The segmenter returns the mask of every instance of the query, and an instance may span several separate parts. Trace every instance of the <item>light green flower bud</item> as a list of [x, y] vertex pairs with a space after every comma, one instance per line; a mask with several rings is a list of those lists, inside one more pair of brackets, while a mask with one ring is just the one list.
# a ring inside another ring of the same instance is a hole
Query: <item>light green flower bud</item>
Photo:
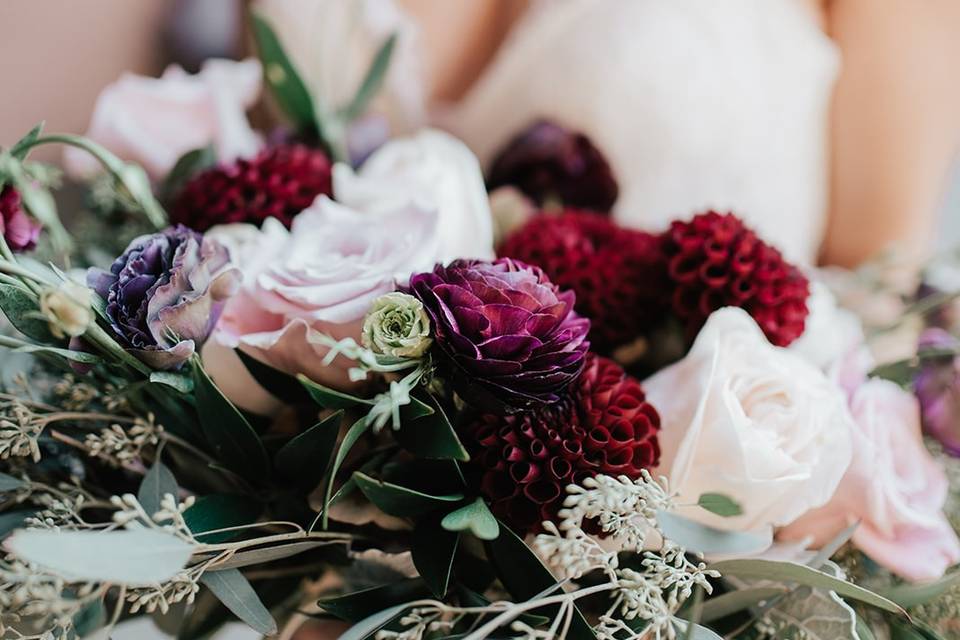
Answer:
[[44, 289], [40, 294], [39, 302], [41, 315], [47, 320], [51, 333], [58, 338], [71, 337], [77, 337], [83, 335], [94, 320], [94, 313], [92, 307], [92, 293], [88, 288], [76, 282], [66, 281], [57, 286]]
[[410, 358], [418, 358], [428, 350], [432, 342], [430, 335], [430, 320], [420, 301], [412, 296], [404, 293], [392, 292], [381, 296], [374, 301], [364, 321], [362, 337], [363, 345], [374, 352], [390, 356]]

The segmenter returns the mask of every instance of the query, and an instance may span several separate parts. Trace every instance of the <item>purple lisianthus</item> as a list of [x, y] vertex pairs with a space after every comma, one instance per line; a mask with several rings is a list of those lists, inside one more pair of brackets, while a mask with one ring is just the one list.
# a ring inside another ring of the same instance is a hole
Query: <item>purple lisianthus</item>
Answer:
[[606, 159], [587, 136], [567, 129], [551, 121], [541, 120], [531, 125], [511, 141], [496, 157], [489, 171], [488, 186], [491, 191], [502, 186], [514, 186], [541, 205], [557, 199], [565, 207], [581, 208], [608, 213], [616, 202], [619, 192], [618, 184]]
[[88, 273], [88, 285], [107, 301], [106, 312], [113, 330], [129, 350], [145, 363], [157, 369], [169, 370], [178, 368], [197, 352], [209, 336], [218, 321], [225, 302], [240, 286], [240, 272], [230, 264], [228, 251], [221, 245], [183, 226], [176, 226], [161, 232], [136, 238], [107, 271], [92, 268]]
[[[960, 345], [955, 337], [940, 328], [929, 328], [924, 331], [920, 338], [919, 349], [921, 354], [927, 353], [923, 365], [914, 382], [914, 390], [920, 403], [924, 430], [930, 435], [939, 441], [950, 455], [960, 458], [960, 359], [956, 354]], [[942, 352], [943, 356], [935, 355]]]
[[557, 402], [566, 388], [581, 372], [589, 344], [586, 340], [591, 322], [574, 314], [575, 293], [561, 290], [551, 283], [541, 269], [510, 259], [492, 261], [457, 260], [445, 267], [439, 264], [432, 272], [414, 275], [410, 281], [410, 292], [422, 302], [434, 326], [434, 352], [457, 392], [466, 402], [485, 412], [508, 414]]
[[42, 227], [31, 219], [23, 209], [20, 193], [10, 185], [0, 188], [0, 234], [13, 252], [29, 251], [35, 247]]

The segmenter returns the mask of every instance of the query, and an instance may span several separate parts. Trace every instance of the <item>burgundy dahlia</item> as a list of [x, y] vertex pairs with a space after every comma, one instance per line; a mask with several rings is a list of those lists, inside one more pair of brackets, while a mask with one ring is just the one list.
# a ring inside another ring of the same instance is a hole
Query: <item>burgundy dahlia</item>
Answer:
[[551, 121], [539, 120], [508, 143], [495, 159], [489, 171], [488, 187], [492, 190], [502, 186], [514, 186], [542, 205], [551, 200], [559, 200], [564, 206], [609, 212], [618, 197], [618, 184], [607, 161], [586, 135], [567, 129]]
[[318, 195], [332, 193], [332, 164], [323, 151], [300, 144], [281, 144], [264, 149], [252, 159], [238, 159], [233, 163], [208, 169], [193, 177], [175, 197], [170, 211], [172, 223], [184, 225], [201, 232], [219, 224], [248, 223], [259, 225], [268, 217], [276, 218], [289, 228], [294, 217], [312, 204]]
[[414, 275], [410, 282], [410, 292], [422, 302], [431, 319], [435, 338], [434, 354], [459, 395], [469, 404], [481, 411], [502, 414], [532, 409], [557, 402], [565, 390], [581, 372], [588, 345], [589, 320], [574, 313], [575, 294], [571, 291], [562, 291], [550, 281], [541, 269], [508, 259], [493, 261], [458, 260], [445, 267], [440, 264], [431, 272]]
[[622, 475], [637, 479], [641, 470], [657, 466], [660, 455], [657, 433], [660, 427], [659, 413], [646, 399], [641, 385], [612, 361], [592, 353], [587, 355], [584, 371], [567, 396], [559, 403], [530, 412], [504, 417], [487, 414], [476, 418], [465, 427], [465, 437], [473, 455], [472, 467], [479, 477], [480, 491], [491, 503], [493, 512], [519, 533], [537, 531], [544, 520], [554, 520], [564, 500], [566, 486], [599, 474]]
[[648, 233], [622, 228], [604, 216], [592, 212], [569, 210], [562, 214], [536, 216], [506, 239], [499, 250], [500, 255], [512, 257], [541, 267], [558, 286], [576, 291], [576, 312], [591, 319], [591, 347], [603, 353], [631, 341], [650, 330], [661, 321], [669, 300], [664, 282], [665, 275], [659, 237]]
[[692, 339], [713, 311], [726, 306], [741, 307], [751, 315], [772, 343], [779, 346], [787, 346], [802, 334], [808, 310], [809, 282], [800, 270], [784, 260], [779, 251], [765, 243], [736, 216], [711, 211], [696, 216], [689, 222], [674, 222], [664, 235], [663, 243], [672, 293], [672, 310], [685, 326], [688, 338]]
[[8, 185], [0, 188], [0, 234], [10, 249], [15, 252], [29, 251], [35, 247], [41, 229], [40, 225], [30, 219], [22, 207], [21, 196], [17, 190]]

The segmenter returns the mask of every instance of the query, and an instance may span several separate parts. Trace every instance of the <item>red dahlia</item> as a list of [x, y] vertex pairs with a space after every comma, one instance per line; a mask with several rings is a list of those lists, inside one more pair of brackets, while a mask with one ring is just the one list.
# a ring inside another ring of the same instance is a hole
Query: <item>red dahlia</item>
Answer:
[[809, 282], [799, 269], [784, 260], [779, 251], [763, 242], [737, 216], [710, 211], [696, 216], [690, 222], [674, 222], [664, 236], [663, 249], [667, 260], [672, 292], [672, 310], [685, 326], [688, 337], [692, 339], [713, 311], [726, 306], [740, 306], [751, 315], [772, 343], [779, 346], [787, 346], [802, 334], [808, 312], [806, 301], [809, 294]]
[[202, 232], [215, 225], [244, 222], [259, 225], [268, 217], [276, 218], [289, 227], [294, 217], [309, 206], [319, 194], [332, 194], [331, 162], [323, 151], [300, 144], [281, 144], [264, 149], [252, 159], [240, 159], [232, 163], [205, 170], [191, 179], [176, 196], [171, 209], [171, 221]]
[[630, 341], [645, 333], [660, 321], [668, 304], [659, 238], [651, 234], [619, 227], [607, 217], [588, 211], [568, 210], [559, 215], [544, 214], [536, 216], [506, 239], [500, 249], [499, 254], [540, 266], [557, 286], [576, 291], [576, 312], [591, 319], [590, 345], [598, 351], [605, 352]]
[[466, 427], [466, 440], [472, 449], [474, 471], [478, 475], [481, 493], [490, 501], [495, 514], [519, 533], [537, 531], [544, 520], [554, 520], [564, 500], [566, 486], [599, 474], [625, 475], [632, 478], [639, 477], [641, 470], [658, 465], [660, 453], [657, 435], [661, 422], [657, 411], [645, 398], [641, 385], [612, 361], [592, 353], [587, 356], [585, 369], [568, 396], [558, 403], [535, 411], [503, 417], [489, 414], [476, 417]]

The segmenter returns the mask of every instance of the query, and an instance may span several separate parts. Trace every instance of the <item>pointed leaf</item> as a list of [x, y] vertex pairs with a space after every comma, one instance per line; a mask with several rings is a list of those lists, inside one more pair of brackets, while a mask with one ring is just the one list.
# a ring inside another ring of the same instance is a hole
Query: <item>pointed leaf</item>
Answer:
[[140, 485], [137, 496], [138, 500], [143, 507], [147, 514], [151, 516], [159, 511], [161, 507], [161, 502], [166, 493], [177, 497], [179, 490], [177, 482], [171, 471], [161, 462], [157, 460], [144, 477]]
[[680, 634], [685, 634], [686, 640], [724, 640], [721, 636], [709, 629], [700, 625], [678, 618], [673, 618], [673, 624]]
[[36, 511], [29, 509], [20, 509], [22, 510], [9, 511], [0, 513], [0, 540], [2, 540], [15, 530], [23, 526], [26, 519], [34, 515]]
[[256, 39], [265, 77], [278, 104], [299, 131], [309, 131], [318, 126], [314, 102], [302, 79], [287, 55], [280, 41], [269, 22], [257, 12], [253, 12], [252, 19], [254, 35]]
[[474, 502], [448, 514], [444, 517], [441, 524], [444, 529], [455, 532], [468, 531], [479, 539], [488, 541], [496, 539], [500, 533], [500, 527], [495, 517], [491, 512], [482, 498], [477, 498]]
[[237, 552], [228, 560], [217, 566], [216, 570], [222, 570], [264, 564], [298, 555], [305, 552], [319, 547], [345, 543], [345, 538], [335, 539], [325, 540], [305, 540], [244, 551]]
[[905, 608], [913, 607], [927, 603], [938, 598], [960, 584], [960, 570], [956, 570], [940, 579], [929, 583], [915, 584], [906, 583], [882, 589], [878, 589], [877, 593]]
[[160, 190], [165, 198], [171, 198], [177, 194], [183, 186], [196, 174], [215, 165], [217, 161], [216, 152], [212, 144], [207, 146], [189, 151], [179, 158], [164, 180]]
[[410, 607], [405, 604], [401, 604], [379, 611], [356, 623], [339, 636], [339, 640], [366, 640], [372, 636], [395, 618], [399, 616]]
[[34, 127], [10, 149], [10, 154], [16, 159], [21, 161], [25, 160], [30, 150], [42, 132], [45, 122], [41, 122]]
[[264, 635], [272, 635], [278, 632], [276, 623], [250, 584], [240, 571], [236, 569], [230, 569], [222, 571], [208, 572], [201, 577], [201, 582], [210, 589], [225, 606], [241, 620], [257, 632]]
[[702, 508], [721, 517], [730, 517], [740, 515], [744, 512], [738, 503], [728, 496], [717, 493], [703, 493], [698, 500], [698, 505]]
[[280, 371], [266, 364], [247, 354], [240, 349], [235, 349], [235, 352], [250, 374], [266, 391], [288, 404], [294, 405], [310, 403], [311, 398], [304, 387], [295, 377]]
[[200, 542], [211, 544], [222, 543], [237, 537], [238, 533], [233, 531], [206, 534], [205, 532], [248, 524], [256, 521], [262, 511], [261, 503], [247, 496], [224, 494], [208, 494], [199, 497], [193, 505], [184, 512], [184, 519], [189, 529]]
[[412, 421], [410, 417], [404, 416], [402, 428], [393, 433], [397, 440], [403, 447], [420, 458], [452, 459], [468, 461], [470, 456], [459, 439], [450, 421], [439, 402], [431, 395], [427, 394], [425, 404], [432, 409], [430, 413]]
[[343, 414], [342, 409], [292, 439], [277, 452], [274, 458], [277, 473], [304, 491], [309, 491], [318, 486], [326, 473], [340, 430]]
[[369, 425], [366, 417], [362, 417], [353, 424], [347, 432], [340, 444], [335, 455], [334, 461], [329, 470], [327, 476], [322, 515], [322, 525], [325, 530], [328, 527], [329, 517], [329, 507], [333, 493], [333, 488], [337, 473], [350, 450], [368, 429]]
[[194, 389], [194, 380], [185, 375], [167, 371], [156, 371], [151, 373], [149, 380], [154, 383], [166, 385], [183, 394], [190, 394]]
[[417, 523], [412, 536], [411, 549], [413, 562], [424, 581], [437, 598], [444, 598], [448, 589], [452, 567], [459, 541], [459, 534], [442, 528], [436, 518], [429, 518]]
[[712, 622], [767, 601], [778, 596], [788, 593], [787, 587], [750, 587], [729, 592], [709, 599], [704, 602], [701, 613], [701, 621], [706, 622]]
[[320, 600], [317, 605], [328, 613], [344, 621], [353, 622], [361, 621], [369, 616], [373, 616], [390, 607], [430, 597], [430, 591], [420, 578], [408, 578], [380, 586], [362, 590], [331, 598]]
[[382, 86], [388, 72], [391, 58], [397, 41], [397, 34], [394, 33], [387, 38], [378, 50], [364, 79], [350, 103], [343, 110], [343, 120], [348, 123], [364, 114], [370, 102], [377, 94]]
[[26, 483], [20, 479], [0, 472], [0, 493], [15, 491], [26, 486]]
[[12, 325], [24, 335], [38, 342], [49, 344], [55, 344], [62, 342], [53, 337], [45, 320], [41, 319], [39, 307], [34, 297], [24, 289], [12, 284], [0, 284], [0, 307]]
[[298, 379], [314, 401], [322, 407], [328, 409], [347, 409], [359, 405], [367, 405], [371, 406], [375, 403], [370, 400], [364, 399], [326, 387], [313, 381], [301, 374], [297, 376]]
[[32, 345], [27, 344], [17, 347], [14, 351], [22, 353], [41, 353], [53, 355], [63, 358], [69, 361], [84, 364], [95, 365], [103, 362], [102, 358], [91, 353], [42, 345]]
[[713, 555], [731, 555], [740, 556], [760, 552], [770, 547], [772, 540], [772, 532], [766, 535], [717, 529], [685, 518], [674, 513], [659, 510], [656, 516], [665, 537], [691, 551]]
[[421, 515], [459, 501], [464, 498], [463, 494], [437, 495], [431, 495], [412, 489], [380, 480], [376, 480], [360, 472], [355, 472], [353, 476], [359, 488], [370, 501], [385, 513], [399, 517], [412, 517]]

